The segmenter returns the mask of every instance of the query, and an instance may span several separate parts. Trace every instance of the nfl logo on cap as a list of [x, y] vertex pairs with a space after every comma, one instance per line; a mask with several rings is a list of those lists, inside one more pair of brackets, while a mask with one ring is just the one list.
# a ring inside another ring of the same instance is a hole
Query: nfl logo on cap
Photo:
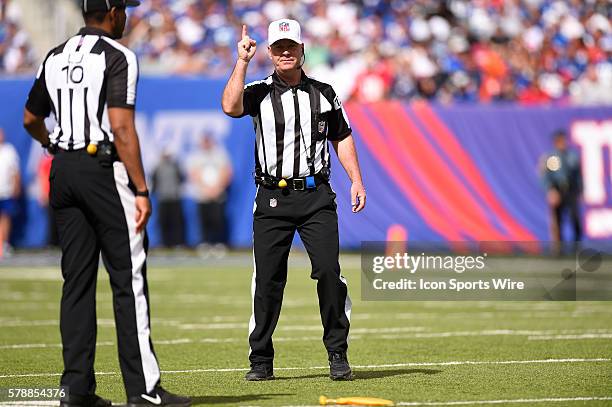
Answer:
[[282, 19], [271, 22], [268, 28], [268, 44], [271, 45], [277, 41], [284, 39], [288, 39], [293, 41], [299, 44], [303, 43], [301, 39], [301, 29], [299, 24], [297, 21], [289, 19]]

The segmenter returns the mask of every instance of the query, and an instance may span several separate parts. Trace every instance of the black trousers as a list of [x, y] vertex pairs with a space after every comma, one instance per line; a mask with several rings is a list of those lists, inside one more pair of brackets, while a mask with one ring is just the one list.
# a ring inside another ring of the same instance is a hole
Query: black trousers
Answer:
[[69, 386], [70, 394], [89, 395], [95, 392], [94, 364], [97, 327], [95, 293], [100, 252], [109, 275], [112, 291], [120, 366], [127, 395], [134, 396], [150, 392], [160, 381], [160, 371], [150, 338], [148, 289], [146, 275], [146, 262], [147, 238], [145, 232], [135, 233], [135, 196], [123, 163], [115, 162], [111, 168], [104, 168], [83, 150], [73, 152], [62, 152], [55, 156], [50, 175], [50, 204], [53, 208], [62, 252], [61, 267], [64, 280], [61, 303], [60, 326], [63, 349], [64, 369], [60, 385]]
[[163, 245], [166, 247], [174, 247], [184, 244], [184, 219], [182, 207], [180, 200], [159, 200], [159, 210], [158, 219], [161, 231]]
[[49, 204], [46, 209], [47, 211], [48, 224], [47, 231], [47, 236], [46, 243], [48, 246], [57, 247], [58, 245], [57, 227], [55, 221], [52, 207]]
[[553, 214], [553, 238], [559, 242], [563, 241], [562, 231], [563, 227], [562, 226], [563, 214], [567, 213], [569, 216], [573, 231], [574, 242], [579, 242], [582, 238], [582, 229], [580, 217], [578, 194], [564, 194], [559, 205], [556, 207], [552, 208]]
[[328, 352], [345, 352], [348, 347], [347, 341], [350, 324], [351, 303], [347, 291], [347, 283], [340, 273], [338, 228], [335, 199], [335, 194], [328, 184], [321, 184], [314, 190], [301, 191], [258, 188], [254, 210], [254, 254], [255, 268], [252, 281], [253, 313], [249, 325], [250, 363], [272, 363], [274, 356], [272, 336], [280, 315], [283, 293], [287, 278], [287, 261], [294, 234], [297, 229], [307, 251], [312, 265], [311, 278], [317, 281], [317, 289], [321, 318], [324, 329], [323, 342]]
[[227, 244], [227, 232], [225, 210], [225, 200], [204, 202], [198, 204], [201, 230], [203, 242], [213, 244], [220, 243]]

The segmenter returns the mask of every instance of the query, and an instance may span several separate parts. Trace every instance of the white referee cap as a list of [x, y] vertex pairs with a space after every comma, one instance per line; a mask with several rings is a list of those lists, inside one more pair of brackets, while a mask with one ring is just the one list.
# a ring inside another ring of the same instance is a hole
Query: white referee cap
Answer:
[[299, 24], [297, 21], [290, 19], [280, 19], [270, 23], [268, 30], [268, 44], [271, 45], [280, 40], [284, 39], [288, 39], [293, 41], [299, 44], [303, 43], [301, 39], [301, 29]]

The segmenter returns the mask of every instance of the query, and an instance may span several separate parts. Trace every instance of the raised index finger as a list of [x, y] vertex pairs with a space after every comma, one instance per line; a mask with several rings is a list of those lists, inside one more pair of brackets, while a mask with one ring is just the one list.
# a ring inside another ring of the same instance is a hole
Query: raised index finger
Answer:
[[242, 39], [243, 39], [248, 36], [247, 29], [246, 25], [243, 25], [242, 28]]

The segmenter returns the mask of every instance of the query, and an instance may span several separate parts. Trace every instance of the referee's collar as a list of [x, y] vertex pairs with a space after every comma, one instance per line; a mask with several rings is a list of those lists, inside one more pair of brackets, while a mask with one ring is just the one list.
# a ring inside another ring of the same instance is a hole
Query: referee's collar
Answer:
[[[288, 90], [294, 87], [287, 84], [284, 80], [280, 78], [276, 71], [272, 75], [273, 84], [277, 88], [282, 91]], [[301, 79], [299, 84], [295, 86], [299, 89], [307, 90], [307, 85], [309, 84], [310, 78], [305, 74], [303, 70], [301, 70]]]
[[85, 26], [86, 27], [83, 27], [79, 30], [78, 35], [90, 35], [105, 36], [111, 38], [112, 38], [112, 35], [106, 31], [98, 28]]

